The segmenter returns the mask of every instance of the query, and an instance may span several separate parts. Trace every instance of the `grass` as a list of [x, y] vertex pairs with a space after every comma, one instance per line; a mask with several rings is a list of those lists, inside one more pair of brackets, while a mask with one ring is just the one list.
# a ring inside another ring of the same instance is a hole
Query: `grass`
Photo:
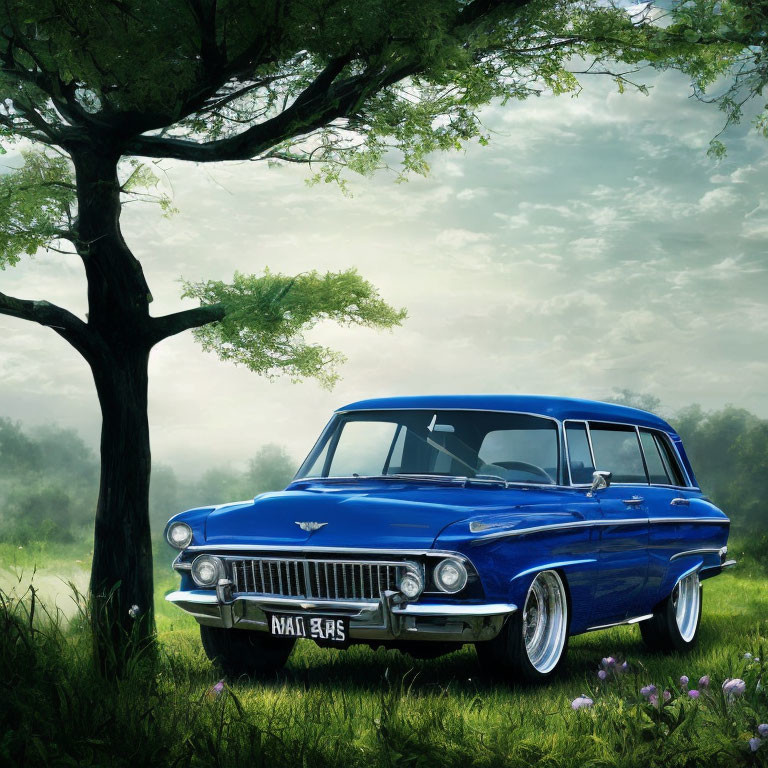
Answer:
[[[539, 688], [524, 688], [481, 678], [471, 647], [434, 661], [419, 661], [395, 652], [354, 647], [347, 652], [320, 648], [300, 640], [284, 672], [269, 680], [228, 682], [220, 694], [211, 689], [220, 677], [202, 654], [196, 623], [162, 600], [162, 595], [176, 586], [176, 577], [162, 566], [158, 573], [157, 619], [161, 653], [154, 671], [138, 666], [126, 679], [109, 685], [92, 673], [88, 636], [80, 616], [65, 628], [37, 615], [31, 631], [27, 604], [7, 603], [0, 617], [0, 765], [305, 766], [488, 766], [701, 766], [768, 765], [768, 739], [753, 753], [748, 743], [758, 724], [768, 722], [768, 696], [757, 684], [764, 671], [761, 661], [744, 659], [745, 652], [761, 658], [768, 634], [768, 574], [751, 560], [745, 567], [706, 582], [700, 642], [690, 655], [652, 655], [642, 648], [638, 628], [626, 627], [574, 637], [564, 670], [557, 679]], [[629, 663], [630, 671], [601, 683], [596, 676], [600, 659], [609, 655]], [[693, 682], [709, 674], [712, 686], [696, 702], [680, 690], [678, 679], [684, 673]], [[671, 702], [659, 709], [648, 704], [638, 690], [649, 682], [670, 690]], [[719, 686], [728, 677], [740, 677], [748, 683], [745, 695], [729, 702]], [[573, 712], [571, 701], [583, 692], [595, 701], [591, 708]], [[17, 559], [17, 567], [31, 568], [33, 552]], [[83, 559], [67, 549], [65, 561]]]

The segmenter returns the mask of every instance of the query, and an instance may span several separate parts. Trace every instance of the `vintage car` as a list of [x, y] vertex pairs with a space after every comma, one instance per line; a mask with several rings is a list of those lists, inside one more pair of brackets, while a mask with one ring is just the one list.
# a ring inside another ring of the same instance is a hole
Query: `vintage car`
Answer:
[[171, 518], [166, 529], [167, 541], [181, 552], [172, 565], [181, 574], [181, 587], [166, 598], [197, 618], [206, 654], [230, 675], [263, 673], [283, 666], [299, 637], [341, 649], [355, 643], [397, 648], [419, 657], [433, 657], [473, 642], [482, 667], [492, 674], [537, 681], [553, 674], [562, 661], [569, 636], [622, 624], [639, 624], [643, 640], [653, 649], [682, 651], [695, 644], [702, 608], [702, 582], [733, 563], [726, 560], [729, 519], [700, 491], [680, 439], [670, 425], [651, 413], [614, 404], [543, 396], [463, 395], [369, 399], [338, 409], [288, 488], [247, 501], [190, 510]]

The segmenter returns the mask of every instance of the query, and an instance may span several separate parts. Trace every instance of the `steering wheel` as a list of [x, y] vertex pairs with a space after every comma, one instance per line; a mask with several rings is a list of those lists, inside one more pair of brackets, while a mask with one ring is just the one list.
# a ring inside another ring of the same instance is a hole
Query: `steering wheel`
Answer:
[[544, 478], [549, 483], [553, 484], [555, 482], [545, 470], [537, 466], [526, 462], [518, 461], [498, 461], [493, 463], [493, 465], [501, 467], [505, 469], [522, 471]]

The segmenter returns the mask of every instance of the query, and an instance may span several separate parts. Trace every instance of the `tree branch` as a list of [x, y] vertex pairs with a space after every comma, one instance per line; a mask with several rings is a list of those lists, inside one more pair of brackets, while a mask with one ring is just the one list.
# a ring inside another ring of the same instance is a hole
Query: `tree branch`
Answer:
[[127, 142], [123, 149], [123, 154], [176, 159], [198, 162], [212, 162], [250, 159], [270, 149], [280, 142], [310, 133], [337, 119], [353, 114], [369, 92], [392, 84], [418, 71], [416, 63], [408, 62], [388, 71], [367, 72], [353, 76], [334, 84], [334, 79], [341, 71], [344, 65], [341, 60], [335, 58], [297, 98], [292, 105], [274, 117], [231, 137], [205, 142], [148, 136], [140, 136]]
[[155, 344], [164, 339], [190, 329], [197, 328], [222, 319], [226, 316], [226, 311], [223, 304], [211, 304], [151, 319], [150, 328], [150, 342]]
[[0, 315], [5, 315], [33, 322], [52, 329], [73, 346], [88, 360], [97, 345], [96, 337], [90, 330], [87, 324], [66, 309], [46, 301], [25, 300], [9, 296], [0, 292]]

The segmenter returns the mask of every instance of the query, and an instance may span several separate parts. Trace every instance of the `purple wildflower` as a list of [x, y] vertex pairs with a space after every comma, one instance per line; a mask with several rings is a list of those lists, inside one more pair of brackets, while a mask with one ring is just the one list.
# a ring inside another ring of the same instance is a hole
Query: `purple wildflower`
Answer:
[[643, 696], [647, 698], [655, 693], [656, 689], [655, 685], [651, 684], [643, 687], [640, 692]]
[[583, 695], [573, 700], [571, 706], [573, 710], [578, 710], [591, 707], [594, 703], [592, 699]]
[[692, 699], [698, 699], [700, 695], [699, 691], [695, 689], [693, 689], [688, 691], [688, 696]]
[[751, 660], [753, 657], [751, 653], [749, 652], [747, 652], [743, 654], [743, 658], [746, 660]]
[[759, 747], [760, 747], [761, 743], [761, 739], [757, 737], [752, 737], [754, 738], [749, 739], [749, 745], [752, 752], [756, 752]]
[[699, 688], [703, 688], [705, 689], [709, 687], [710, 683], [710, 677], [707, 675], [700, 677], [699, 682], [699, 684], [698, 682]]
[[666, 703], [667, 702], [671, 699], [671, 693], [668, 689], [663, 692], [663, 699]]
[[219, 696], [223, 691], [225, 686], [224, 679], [220, 680], [211, 687], [208, 692], [208, 696], [211, 698], [215, 698]]
[[734, 679], [729, 678], [724, 681], [722, 688], [728, 698], [734, 698], [744, 694], [746, 689], [746, 684], [743, 680], [738, 678]]
[[598, 678], [602, 681], [606, 680], [607, 676], [607, 672], [605, 670], [601, 669], [602, 670], [599, 670], [597, 674]]
[[762, 737], [768, 737], [768, 724], [764, 723], [759, 725], [758, 724], [757, 731], [759, 736]]
[[649, 703], [654, 707], [657, 708], [659, 707], [659, 699], [657, 694], [653, 693], [648, 698]]
[[628, 662], [625, 661], [621, 664], [620, 668], [621, 672], [626, 672], [630, 669], [629, 668]]
[[602, 665], [604, 669], [608, 669], [613, 667], [616, 665], [616, 661], [614, 657], [608, 657], [602, 658]]
[[679, 681], [680, 685], [682, 688], [686, 688], [689, 682], [689, 678], [685, 675], [684, 675], [680, 677]]

